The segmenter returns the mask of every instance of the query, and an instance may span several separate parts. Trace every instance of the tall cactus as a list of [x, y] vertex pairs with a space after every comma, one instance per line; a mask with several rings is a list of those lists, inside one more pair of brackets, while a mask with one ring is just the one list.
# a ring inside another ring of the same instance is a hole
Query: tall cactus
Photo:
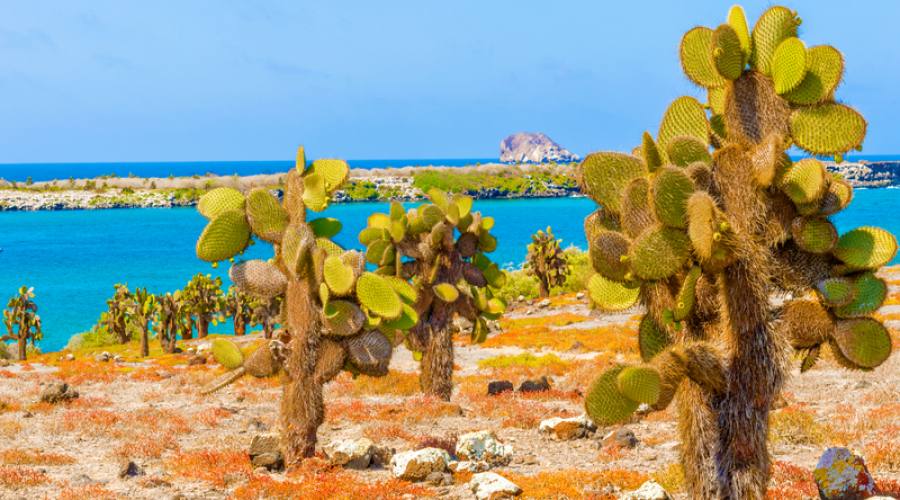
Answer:
[[127, 285], [121, 284], [114, 284], [114, 295], [107, 302], [107, 311], [101, 315], [101, 322], [104, 322], [108, 332], [116, 337], [117, 341], [121, 344], [128, 343], [131, 339], [131, 333], [128, 327], [131, 321], [134, 310], [134, 302], [132, 294]]
[[276, 324], [280, 321], [283, 301], [283, 296], [277, 296], [269, 299], [263, 299], [255, 301], [251, 321], [252, 326], [261, 326], [264, 334], [264, 338], [271, 340]]
[[140, 352], [142, 357], [149, 357], [149, 333], [151, 329], [151, 322], [157, 308], [156, 296], [148, 292], [146, 288], [137, 288], [133, 294], [134, 304], [134, 318], [141, 332], [141, 337]]
[[232, 286], [230, 286], [223, 300], [224, 305], [223, 309], [224, 313], [232, 318], [235, 335], [240, 336], [245, 335], [248, 327], [252, 319], [254, 310], [257, 301], [254, 298]]
[[[406, 211], [398, 201], [391, 204], [390, 213], [376, 213], [369, 217], [367, 227], [359, 233], [359, 241], [366, 246], [366, 260], [378, 267], [377, 273], [392, 283], [404, 284], [411, 279], [419, 298], [409, 307], [404, 307], [398, 323], [411, 328], [405, 340], [408, 347], [421, 355], [420, 384], [424, 392], [449, 400], [452, 392], [453, 347], [452, 340], [452, 322], [457, 314], [473, 322], [472, 340], [483, 343], [488, 333], [487, 320], [496, 319], [505, 309], [505, 303], [493, 294], [505, 282], [505, 274], [485, 255], [496, 248], [497, 241], [490, 233], [494, 220], [471, 210], [473, 201], [470, 197], [459, 195], [451, 197], [438, 189], [428, 191], [430, 202]], [[400, 292], [412, 298], [414, 292]], [[404, 339], [395, 338], [396, 344]]]
[[246, 194], [230, 188], [213, 189], [199, 200], [198, 210], [210, 220], [197, 242], [197, 254], [201, 259], [214, 262], [229, 259], [243, 252], [253, 236], [274, 245], [275, 255], [271, 261], [251, 260], [236, 263], [229, 271], [236, 288], [265, 300], [284, 295], [284, 325], [290, 340], [286, 350], [273, 340], [256, 351], [261, 354], [243, 361], [240, 369], [252, 373], [268, 373], [271, 367], [282, 367], [287, 375], [281, 403], [281, 431], [287, 466], [293, 465], [314, 454], [317, 429], [324, 419], [322, 387], [343, 369], [375, 376], [385, 375], [394, 348], [388, 338], [409, 327], [406, 314], [417, 299], [415, 290], [404, 281], [366, 272], [364, 256], [356, 251], [344, 251], [330, 239], [342, 228], [340, 222], [330, 218], [307, 219], [307, 209], [318, 213], [327, 207], [331, 196], [348, 178], [350, 167], [342, 160], [320, 159], [307, 166], [304, 151], [299, 148], [295, 167], [286, 174], [283, 202], [261, 187]]
[[199, 339], [207, 336], [210, 323], [215, 324], [221, 319], [224, 305], [224, 297], [222, 291], [222, 278], [198, 273], [188, 283], [183, 291], [182, 297], [185, 305], [196, 318], [196, 325]]
[[528, 252], [526, 257], [525, 268], [527, 273], [536, 277], [539, 284], [540, 297], [549, 297], [551, 287], [563, 285], [569, 272], [568, 265], [568, 260], [560, 245], [561, 240], [556, 239], [552, 232], [552, 228], [548, 226], [546, 231], [539, 230], [532, 237], [532, 243], [528, 245]]
[[[796, 36], [800, 18], [783, 6], [767, 9], [750, 33], [741, 7], [730, 10], [727, 23], [715, 28], [694, 28], [681, 39], [681, 63], [688, 78], [707, 90], [707, 105], [687, 96], [676, 99], [665, 113], [655, 140], [648, 132], [632, 154], [601, 152], [590, 154], [579, 166], [581, 189], [602, 206], [584, 221], [595, 275], [589, 281], [589, 296], [602, 308], [623, 310], [639, 300], [648, 310], [639, 327], [639, 344], [644, 365], [615, 367], [601, 375], [586, 394], [586, 411], [597, 424], [608, 425], [628, 419], [641, 402], [662, 410], [677, 396], [682, 459], [691, 498], [763, 498], [772, 468], [766, 445], [769, 412], [785, 378], [788, 346], [801, 351], [803, 372], [813, 365], [823, 344], [828, 344], [837, 360], [848, 368], [871, 370], [885, 361], [892, 349], [887, 329], [870, 316], [885, 299], [886, 285], [873, 272], [893, 259], [898, 246], [893, 235], [881, 229], [865, 226], [839, 236], [828, 217], [849, 205], [853, 190], [812, 157], [793, 162], [784, 151], [793, 144], [813, 155], [840, 155], [861, 147], [867, 124], [859, 113], [833, 99], [844, 68], [841, 53], [829, 46], [806, 47]], [[774, 294], [788, 294], [790, 300], [776, 308], [769, 299]]]
[[170, 353], [174, 353], [176, 349], [176, 343], [179, 329], [182, 324], [182, 317], [186, 314], [182, 311], [183, 307], [180, 290], [173, 293], [167, 293], [158, 297], [156, 303], [156, 307], [154, 313], [154, 323], [158, 339], [164, 352]]
[[38, 307], [34, 301], [35, 294], [33, 288], [22, 286], [18, 291], [17, 295], [13, 296], [8, 302], [7, 307], [3, 312], [3, 322], [7, 330], [6, 334], [0, 337], [0, 341], [14, 340], [17, 344], [18, 360], [26, 360], [27, 354], [27, 342], [35, 346], [35, 342], [42, 339], [42, 326], [40, 317], [37, 313]]

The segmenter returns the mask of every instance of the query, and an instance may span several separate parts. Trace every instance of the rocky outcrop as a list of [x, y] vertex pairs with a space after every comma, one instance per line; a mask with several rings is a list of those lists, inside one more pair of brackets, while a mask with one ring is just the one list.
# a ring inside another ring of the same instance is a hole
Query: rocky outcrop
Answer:
[[444, 473], [447, 470], [450, 457], [446, 450], [435, 448], [425, 448], [423, 449], [399, 453], [393, 456], [390, 463], [393, 475], [398, 478], [409, 481], [420, 481], [425, 480], [428, 475], [434, 472]]
[[851, 500], [867, 498], [875, 493], [875, 482], [868, 470], [862, 458], [854, 454], [846, 448], [835, 447], [827, 449], [823, 454], [813, 472], [813, 476], [819, 491], [820, 497], [827, 500]]
[[826, 163], [828, 170], [839, 174], [854, 187], [868, 187], [870, 188], [900, 186], [900, 161], [891, 161], [875, 162], [861, 161], [859, 162], [845, 162], [838, 164], [831, 162]]
[[500, 144], [500, 161], [506, 163], [542, 163], [551, 162], [566, 163], [580, 160], [579, 156], [563, 148], [543, 133], [520, 132], [509, 136], [502, 140]]

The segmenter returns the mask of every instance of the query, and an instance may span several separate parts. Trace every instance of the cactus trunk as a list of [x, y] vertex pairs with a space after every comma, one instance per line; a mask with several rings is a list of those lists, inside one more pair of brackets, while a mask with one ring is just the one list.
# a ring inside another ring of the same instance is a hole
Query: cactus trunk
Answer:
[[447, 401], [451, 399], [453, 385], [452, 382], [454, 355], [451, 326], [446, 305], [436, 305], [429, 322], [423, 325], [428, 333], [421, 362], [420, 385], [422, 390], [425, 394], [432, 395]]
[[246, 334], [246, 323], [244, 319], [241, 315], [236, 315], [234, 318], [234, 332], [236, 336], [242, 336]]
[[548, 282], [548, 278], [545, 276], [541, 276], [539, 280], [539, 295], [541, 298], [545, 298], [549, 297], [550, 293], [550, 287]]
[[197, 326], [198, 338], [205, 338], [208, 334], [209, 323], [209, 319], [202, 315], [200, 315], [197, 320]]
[[18, 353], [18, 360], [25, 361], [27, 356], [27, 351], [26, 347], [27, 347], [26, 339], [24, 336], [20, 336], [17, 341]]
[[264, 338], [267, 339], [271, 339], [272, 337], [274, 327], [273, 323], [267, 321], [263, 323], [263, 330]]
[[149, 356], [149, 329], [146, 323], [141, 325], [142, 332], [141, 333], [141, 344], [140, 348], [141, 356], [145, 357]]

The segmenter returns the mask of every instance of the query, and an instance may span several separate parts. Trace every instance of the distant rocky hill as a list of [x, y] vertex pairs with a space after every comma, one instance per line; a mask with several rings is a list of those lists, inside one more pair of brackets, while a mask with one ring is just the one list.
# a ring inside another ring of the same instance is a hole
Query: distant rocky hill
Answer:
[[506, 163], [533, 163], [556, 162], [571, 162], [580, 160], [579, 156], [563, 148], [544, 133], [521, 132], [508, 136], [500, 142], [500, 161]]
[[831, 162], [826, 163], [828, 170], [841, 174], [851, 185], [859, 187], [890, 187], [900, 185], [900, 161], [881, 161], [875, 162], [862, 161], [858, 162], [845, 162], [838, 164]]

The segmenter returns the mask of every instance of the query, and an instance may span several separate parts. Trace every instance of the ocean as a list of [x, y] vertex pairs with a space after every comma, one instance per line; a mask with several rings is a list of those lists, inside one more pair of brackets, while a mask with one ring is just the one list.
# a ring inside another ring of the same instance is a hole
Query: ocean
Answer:
[[[0, 299], [4, 303], [22, 284], [34, 287], [44, 330], [44, 340], [39, 344], [44, 351], [60, 350], [72, 335], [89, 329], [105, 308], [105, 301], [112, 293], [114, 283], [127, 283], [131, 288], [146, 287], [154, 293], [180, 289], [197, 271], [223, 276], [227, 285], [227, 264], [215, 269], [195, 257], [194, 243], [206, 222], [193, 208], [149, 208], [79, 211], [0, 212]], [[554, 234], [563, 240], [563, 246], [586, 248], [582, 219], [596, 208], [594, 202], [585, 198], [477, 200], [473, 208], [497, 219], [493, 231], [500, 243], [491, 257], [505, 268], [519, 266], [524, 259], [531, 233], [552, 225]], [[840, 231], [844, 231], [860, 225], [879, 225], [900, 235], [900, 219], [891, 214], [900, 213], [900, 191], [893, 189], [858, 189], [850, 207], [833, 218]], [[332, 205], [322, 215], [339, 218], [345, 226], [335, 240], [346, 248], [360, 248], [356, 235], [365, 225], [367, 216], [374, 211], [388, 211], [387, 203], [349, 203]], [[271, 246], [258, 243], [249, 249], [245, 258], [267, 258], [271, 256]], [[227, 324], [212, 328], [213, 332], [227, 332]]]

